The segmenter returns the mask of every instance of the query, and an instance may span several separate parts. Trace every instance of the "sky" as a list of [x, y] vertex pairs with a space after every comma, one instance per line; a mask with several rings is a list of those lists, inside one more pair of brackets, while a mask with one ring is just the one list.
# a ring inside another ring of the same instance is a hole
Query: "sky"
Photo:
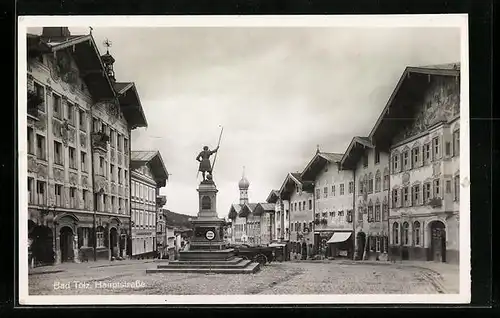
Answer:
[[[172, 211], [195, 216], [198, 208], [198, 195], [196, 190], [202, 176], [197, 178], [198, 162], [194, 160], [204, 145], [216, 148], [222, 125], [223, 133], [214, 169], [214, 180], [218, 188], [217, 207], [219, 217], [227, 217], [231, 204], [239, 201], [238, 183], [245, 167], [245, 175], [250, 182], [249, 195], [250, 202], [264, 202], [272, 189], [279, 189], [289, 172], [301, 172], [314, 155], [318, 144], [321, 151], [344, 153], [353, 136], [368, 135], [406, 66], [416, 66], [460, 62], [460, 30], [456, 28], [373, 28], [334, 27], [294, 28], [181, 27], [147, 28], [96, 28], [91, 31], [101, 52], [105, 54], [104, 39], [112, 41], [110, 52], [116, 60], [114, 67], [117, 81], [131, 81], [135, 82], [148, 123], [148, 128], [133, 130], [131, 143], [133, 150], [159, 150], [170, 176], [167, 186], [160, 191], [167, 196], [166, 208]], [[72, 34], [88, 34], [89, 28], [70, 28]]]

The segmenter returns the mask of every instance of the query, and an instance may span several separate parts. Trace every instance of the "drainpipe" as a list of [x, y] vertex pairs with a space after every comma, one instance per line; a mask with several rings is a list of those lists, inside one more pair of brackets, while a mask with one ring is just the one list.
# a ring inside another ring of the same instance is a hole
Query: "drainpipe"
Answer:
[[354, 236], [353, 241], [353, 260], [355, 260], [356, 250], [356, 224], [355, 219], [356, 211], [355, 207], [356, 197], [356, 172], [355, 174], [356, 169], [354, 167], [353, 172], [353, 203], [351, 215], [351, 219], [353, 226], [353, 232]]
[[132, 202], [131, 192], [132, 194], [131, 177], [132, 175], [130, 158], [131, 154], [131, 130], [129, 127], [128, 132], [128, 179], [127, 181], [129, 186], [128, 203], [129, 226], [129, 233], [126, 246], [129, 248], [129, 258], [132, 259], [132, 218], [131, 220], [132, 212], [132, 208], [131, 210], [132, 204], [131, 200]]
[[93, 104], [90, 107], [90, 138], [91, 154], [90, 158], [91, 166], [92, 188], [93, 202], [93, 253], [94, 261], [97, 261], [97, 254], [96, 250], [97, 248], [96, 225], [97, 201], [98, 197], [96, 193], [95, 182], [94, 154], [94, 142], [93, 138], [94, 134], [94, 125], [93, 108]]
[[387, 235], [388, 242], [387, 247], [388, 245], [388, 251], [387, 251], [389, 260], [390, 259], [392, 259], [392, 254], [390, 246], [391, 229], [390, 226], [390, 213], [392, 205], [390, 193], [391, 193], [391, 181], [390, 183], [392, 172], [392, 163], [393, 165], [392, 159], [390, 147], [389, 147], [388, 151], [388, 155], [389, 159], [388, 158], [389, 166], [389, 173], [388, 188], [387, 199], [388, 197], [387, 203], [388, 201], [388, 214], [387, 218], [388, 230], [388, 237]]

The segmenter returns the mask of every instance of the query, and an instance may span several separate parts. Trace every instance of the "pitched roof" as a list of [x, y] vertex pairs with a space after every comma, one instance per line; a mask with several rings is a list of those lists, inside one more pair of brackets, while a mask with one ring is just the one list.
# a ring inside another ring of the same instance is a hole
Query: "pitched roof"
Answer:
[[136, 87], [135, 83], [131, 82], [115, 82], [114, 87], [118, 94], [118, 98], [121, 106], [121, 109], [127, 121], [131, 127], [135, 128], [148, 126], [147, 122], [142, 105]]
[[341, 161], [343, 154], [339, 153], [321, 152], [316, 152], [311, 160], [304, 169], [304, 170], [301, 174], [301, 180], [314, 181], [319, 172], [324, 168], [326, 164], [331, 163], [337, 163]]
[[255, 208], [257, 205], [257, 203], [246, 203], [244, 204], [243, 204], [241, 209], [238, 215], [238, 216], [243, 217], [245, 217], [249, 215], [249, 214], [254, 212]]
[[254, 211], [255, 215], [261, 215], [262, 213], [269, 212], [274, 212], [275, 210], [275, 204], [265, 202], [267, 203], [258, 203], [255, 208]]
[[[27, 34], [28, 48], [28, 53], [35, 55], [41, 53], [64, 51], [71, 55], [78, 67], [79, 75], [83, 80], [93, 98], [97, 100], [115, 100], [118, 98], [121, 110], [130, 128], [134, 129], [138, 127], [147, 127], [147, 123], [137, 91], [133, 83], [114, 83], [106, 71], [105, 65], [93, 38], [92, 34], [82, 35], [71, 35], [68, 30], [68, 34], [62, 36], [63, 32], [59, 32], [59, 35], [55, 36], [57, 32], [52, 32], [40, 35]], [[123, 90], [125, 88], [123, 84], [130, 85], [127, 89]], [[49, 33], [54, 35], [48, 36]]]
[[412, 104], [407, 101], [413, 101], [420, 96], [422, 92], [428, 87], [430, 76], [445, 76], [460, 77], [460, 63], [450, 63], [448, 64], [414, 67], [406, 67], [389, 99], [371, 131], [368, 137], [377, 147], [388, 148], [390, 143], [391, 136], [405, 124], [405, 119], [412, 110]]
[[269, 203], [275, 203], [279, 197], [279, 191], [277, 190], [271, 190], [271, 191], [266, 200]]
[[352, 138], [352, 139], [341, 161], [341, 166], [345, 169], [355, 169], [356, 164], [363, 154], [365, 148], [373, 148], [374, 146], [368, 137], [362, 137], [356, 136]]
[[[302, 180], [301, 175], [300, 173], [289, 173], [285, 179], [279, 191], [280, 197], [284, 199], [289, 197], [291, 194], [291, 192], [295, 190], [295, 186], [301, 186], [303, 190], [309, 190], [312, 186], [313, 188], [314, 183], [308, 180], [306, 181]], [[292, 184], [296, 185], [293, 187], [289, 186]]]
[[233, 219], [234, 219], [238, 216], [240, 211], [241, 211], [242, 205], [238, 204], [232, 204], [230, 208], [230, 210], [228, 214], [228, 218]]
[[168, 178], [168, 172], [164, 164], [163, 160], [159, 151], [132, 151], [131, 154], [130, 164], [132, 168], [136, 168], [145, 164], [150, 164], [155, 180], [160, 187], [164, 187]]

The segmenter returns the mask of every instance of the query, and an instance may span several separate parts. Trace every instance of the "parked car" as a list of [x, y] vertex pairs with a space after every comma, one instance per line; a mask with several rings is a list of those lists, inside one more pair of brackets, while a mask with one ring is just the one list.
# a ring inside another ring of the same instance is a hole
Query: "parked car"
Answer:
[[273, 247], [263, 246], [252, 246], [245, 244], [241, 244], [237, 245], [233, 245], [229, 246], [235, 250], [235, 255], [244, 259], [248, 259], [261, 264], [264, 265], [271, 262], [275, 260], [275, 250]]

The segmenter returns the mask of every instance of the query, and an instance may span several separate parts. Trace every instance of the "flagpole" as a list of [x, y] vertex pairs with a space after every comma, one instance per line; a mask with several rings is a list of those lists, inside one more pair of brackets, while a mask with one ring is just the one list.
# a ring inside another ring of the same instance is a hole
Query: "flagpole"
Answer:
[[[221, 130], [218, 142], [217, 147], [218, 148], [219, 148], [220, 143], [223, 131], [223, 127], [221, 125]], [[212, 175], [213, 173], [213, 172], [217, 156], [218, 152], [218, 149], [217, 150], [217, 152], [215, 154], [214, 161], [212, 165]]]

